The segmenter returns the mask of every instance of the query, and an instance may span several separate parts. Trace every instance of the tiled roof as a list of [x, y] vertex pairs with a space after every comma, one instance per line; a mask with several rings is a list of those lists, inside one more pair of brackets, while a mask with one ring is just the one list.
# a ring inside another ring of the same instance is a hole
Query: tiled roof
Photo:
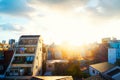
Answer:
[[110, 69], [116, 66], [107, 62], [102, 62], [104, 63], [101, 63], [90, 65], [91, 67], [99, 71], [100, 72], [105, 72]]

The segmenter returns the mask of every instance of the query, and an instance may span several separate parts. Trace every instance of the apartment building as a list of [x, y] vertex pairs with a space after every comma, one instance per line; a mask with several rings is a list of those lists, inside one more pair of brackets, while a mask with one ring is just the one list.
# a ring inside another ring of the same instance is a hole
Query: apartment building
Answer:
[[15, 51], [12, 59], [8, 68], [6, 72], [6, 79], [9, 80], [28, 80], [33, 76], [43, 75], [42, 74], [42, 53], [43, 55], [42, 50], [42, 43], [43, 41], [41, 36], [39, 35], [22, 35], [19, 39], [18, 46]]

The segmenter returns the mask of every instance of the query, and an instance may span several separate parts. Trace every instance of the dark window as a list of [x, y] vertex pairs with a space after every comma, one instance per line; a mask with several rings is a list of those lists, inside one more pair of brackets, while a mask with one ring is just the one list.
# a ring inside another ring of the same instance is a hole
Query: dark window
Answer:
[[0, 66], [0, 70], [3, 70], [4, 68], [1, 64]]
[[92, 71], [95, 75], [95, 70], [93, 70]]
[[36, 66], [36, 70], [38, 67], [39, 66]]
[[0, 52], [0, 60], [3, 60], [4, 59], [4, 55], [3, 52]]
[[49, 68], [53, 67], [51, 66], [53, 65], [48, 65]]

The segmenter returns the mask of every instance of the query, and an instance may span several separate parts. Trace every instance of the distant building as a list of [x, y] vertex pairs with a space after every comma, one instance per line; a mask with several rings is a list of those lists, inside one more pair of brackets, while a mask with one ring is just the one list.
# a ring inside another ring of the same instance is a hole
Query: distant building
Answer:
[[49, 60], [55, 60], [53, 59], [58, 60], [62, 59], [62, 52], [60, 50], [58, 45], [52, 44], [50, 47], [49, 45], [47, 58]]
[[66, 68], [69, 61], [67, 60], [47, 60], [46, 65], [46, 71], [45, 76], [47, 72], [48, 73], [51, 73], [55, 71], [58, 72], [56, 71], [62, 72], [60, 71], [64, 71], [65, 67]]
[[96, 76], [97, 75], [102, 76], [100, 77], [106, 80], [119, 80], [120, 76], [120, 67], [118, 66], [116, 66], [107, 62], [103, 62], [103, 63], [94, 64], [89, 66], [89, 72], [91, 76]]
[[[57, 66], [56, 64], [64, 64], [63, 65], [66, 64], [70, 61], [66, 60], [47, 60], [46, 65], [46, 70], [49, 71], [54, 71]], [[61, 66], [63, 66], [61, 65], [59, 65]]]
[[6, 40], [2, 40], [2, 43], [5, 44], [6, 44]]
[[111, 39], [112, 38], [107, 37], [109, 38], [104, 38], [102, 39], [102, 43], [109, 43]]
[[42, 75], [42, 60], [43, 62], [42, 57], [43, 56], [42, 53], [43, 55], [42, 50], [42, 45], [43, 41], [41, 36], [39, 35], [22, 35], [19, 40], [18, 45], [18, 47], [16, 49], [13, 57], [8, 68], [7, 69], [6, 74], [6, 78], [7, 80], [9, 79], [14, 80], [18, 79], [21, 80], [25, 79], [23, 80], [28, 80], [33, 76]]
[[10, 48], [12, 48], [12, 50], [15, 46], [15, 39], [10, 39], [9, 42]]
[[120, 41], [118, 40], [116, 41], [112, 41], [109, 43], [108, 54], [108, 62], [114, 64], [117, 62], [118, 59], [119, 61], [120, 57]]
[[9, 44], [6, 44], [0, 43], [0, 51], [7, 51], [9, 48]]

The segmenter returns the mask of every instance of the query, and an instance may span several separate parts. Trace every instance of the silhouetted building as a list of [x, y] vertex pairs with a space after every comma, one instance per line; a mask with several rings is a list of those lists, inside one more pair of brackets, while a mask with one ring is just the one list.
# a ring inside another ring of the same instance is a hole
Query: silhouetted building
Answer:
[[7, 51], [0, 51], [0, 80], [3, 78], [5, 78], [5, 73], [7, 69], [7, 68], [9, 65], [14, 53], [13, 50], [9, 50]]

